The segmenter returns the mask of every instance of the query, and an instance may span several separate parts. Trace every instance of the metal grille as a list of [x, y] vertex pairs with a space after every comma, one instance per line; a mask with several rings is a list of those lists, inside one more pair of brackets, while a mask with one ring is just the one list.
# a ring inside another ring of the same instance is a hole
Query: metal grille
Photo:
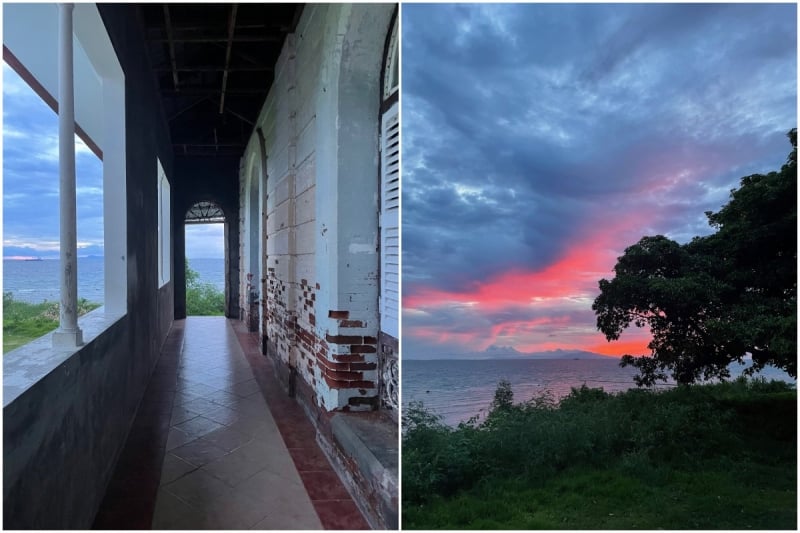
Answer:
[[185, 219], [186, 224], [224, 223], [225, 219], [224, 214], [220, 207], [211, 202], [198, 202], [187, 211]]

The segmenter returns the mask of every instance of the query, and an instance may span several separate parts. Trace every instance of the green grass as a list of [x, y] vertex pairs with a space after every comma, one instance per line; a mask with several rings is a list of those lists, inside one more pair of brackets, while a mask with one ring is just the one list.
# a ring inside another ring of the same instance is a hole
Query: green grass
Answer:
[[[10, 293], [3, 293], [3, 350], [4, 354], [36, 339], [58, 328], [59, 310], [59, 303], [46, 301], [39, 304], [32, 304], [15, 300]], [[80, 316], [102, 305], [81, 299], [77, 308]]]
[[633, 473], [620, 468], [599, 469], [585, 468], [568, 469], [540, 484], [508, 480], [497, 480], [451, 498], [436, 498], [424, 505], [405, 506], [403, 516], [403, 529], [794, 529], [796, 521], [796, 497], [792, 477], [780, 468], [751, 465], [752, 470], [745, 474], [732, 470], [713, 469], [696, 472], [645, 472]]
[[686, 387], [656, 394], [641, 390], [612, 395], [589, 389], [576, 390], [558, 406], [547, 400], [494, 409], [485, 424], [464, 424], [449, 429], [417, 405], [404, 416], [403, 459], [403, 529], [796, 529], [796, 391], [783, 383], [739, 380], [731, 383]]

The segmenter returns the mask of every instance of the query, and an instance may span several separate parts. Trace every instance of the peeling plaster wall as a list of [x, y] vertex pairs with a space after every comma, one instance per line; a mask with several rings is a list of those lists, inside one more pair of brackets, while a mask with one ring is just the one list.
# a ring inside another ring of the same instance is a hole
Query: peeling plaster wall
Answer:
[[[374, 409], [377, 405], [377, 369], [379, 236], [378, 231], [379, 152], [378, 147], [381, 64], [394, 4], [307, 5], [294, 33], [289, 35], [275, 69], [275, 79], [256, 126], [263, 131], [267, 154], [266, 202], [262, 204], [266, 215], [266, 244], [261, 327], [268, 351], [291, 386], [295, 375], [309, 386], [311, 403], [324, 411]], [[259, 137], [252, 135], [243, 162], [260, 161]], [[240, 231], [242, 243], [250, 239], [249, 217], [241, 216]], [[250, 165], [246, 164], [240, 176], [239, 191], [247, 191]], [[247, 275], [243, 265], [239, 276]], [[242, 198], [241, 209], [248, 208]]]

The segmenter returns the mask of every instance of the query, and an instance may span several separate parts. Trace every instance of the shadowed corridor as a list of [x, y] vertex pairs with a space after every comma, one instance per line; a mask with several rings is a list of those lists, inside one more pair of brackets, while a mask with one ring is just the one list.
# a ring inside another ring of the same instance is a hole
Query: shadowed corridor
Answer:
[[219, 317], [192, 317], [174, 322], [93, 525], [97, 529], [368, 529], [367, 524], [316, 442], [316, 432], [300, 406], [285, 394], [272, 373], [271, 363], [257, 351], [257, 339], [245, 330], [244, 323]]

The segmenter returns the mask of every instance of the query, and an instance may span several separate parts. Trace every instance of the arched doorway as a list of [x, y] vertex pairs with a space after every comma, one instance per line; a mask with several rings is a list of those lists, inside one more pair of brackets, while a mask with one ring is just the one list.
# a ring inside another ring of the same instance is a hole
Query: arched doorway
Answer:
[[259, 331], [261, 321], [260, 317], [261, 299], [261, 280], [263, 276], [262, 267], [265, 250], [262, 244], [265, 227], [262, 221], [264, 208], [263, 201], [263, 181], [261, 167], [256, 157], [252, 157], [250, 162], [244, 201], [245, 232], [243, 249], [244, 255], [241, 292], [244, 302], [243, 317], [248, 326], [249, 331]]
[[227, 315], [227, 299], [229, 283], [227, 272], [228, 255], [227, 250], [227, 239], [228, 227], [224, 210], [216, 202], [206, 200], [193, 203], [186, 211], [183, 220], [183, 254], [181, 258], [183, 287], [182, 295], [184, 315]]

